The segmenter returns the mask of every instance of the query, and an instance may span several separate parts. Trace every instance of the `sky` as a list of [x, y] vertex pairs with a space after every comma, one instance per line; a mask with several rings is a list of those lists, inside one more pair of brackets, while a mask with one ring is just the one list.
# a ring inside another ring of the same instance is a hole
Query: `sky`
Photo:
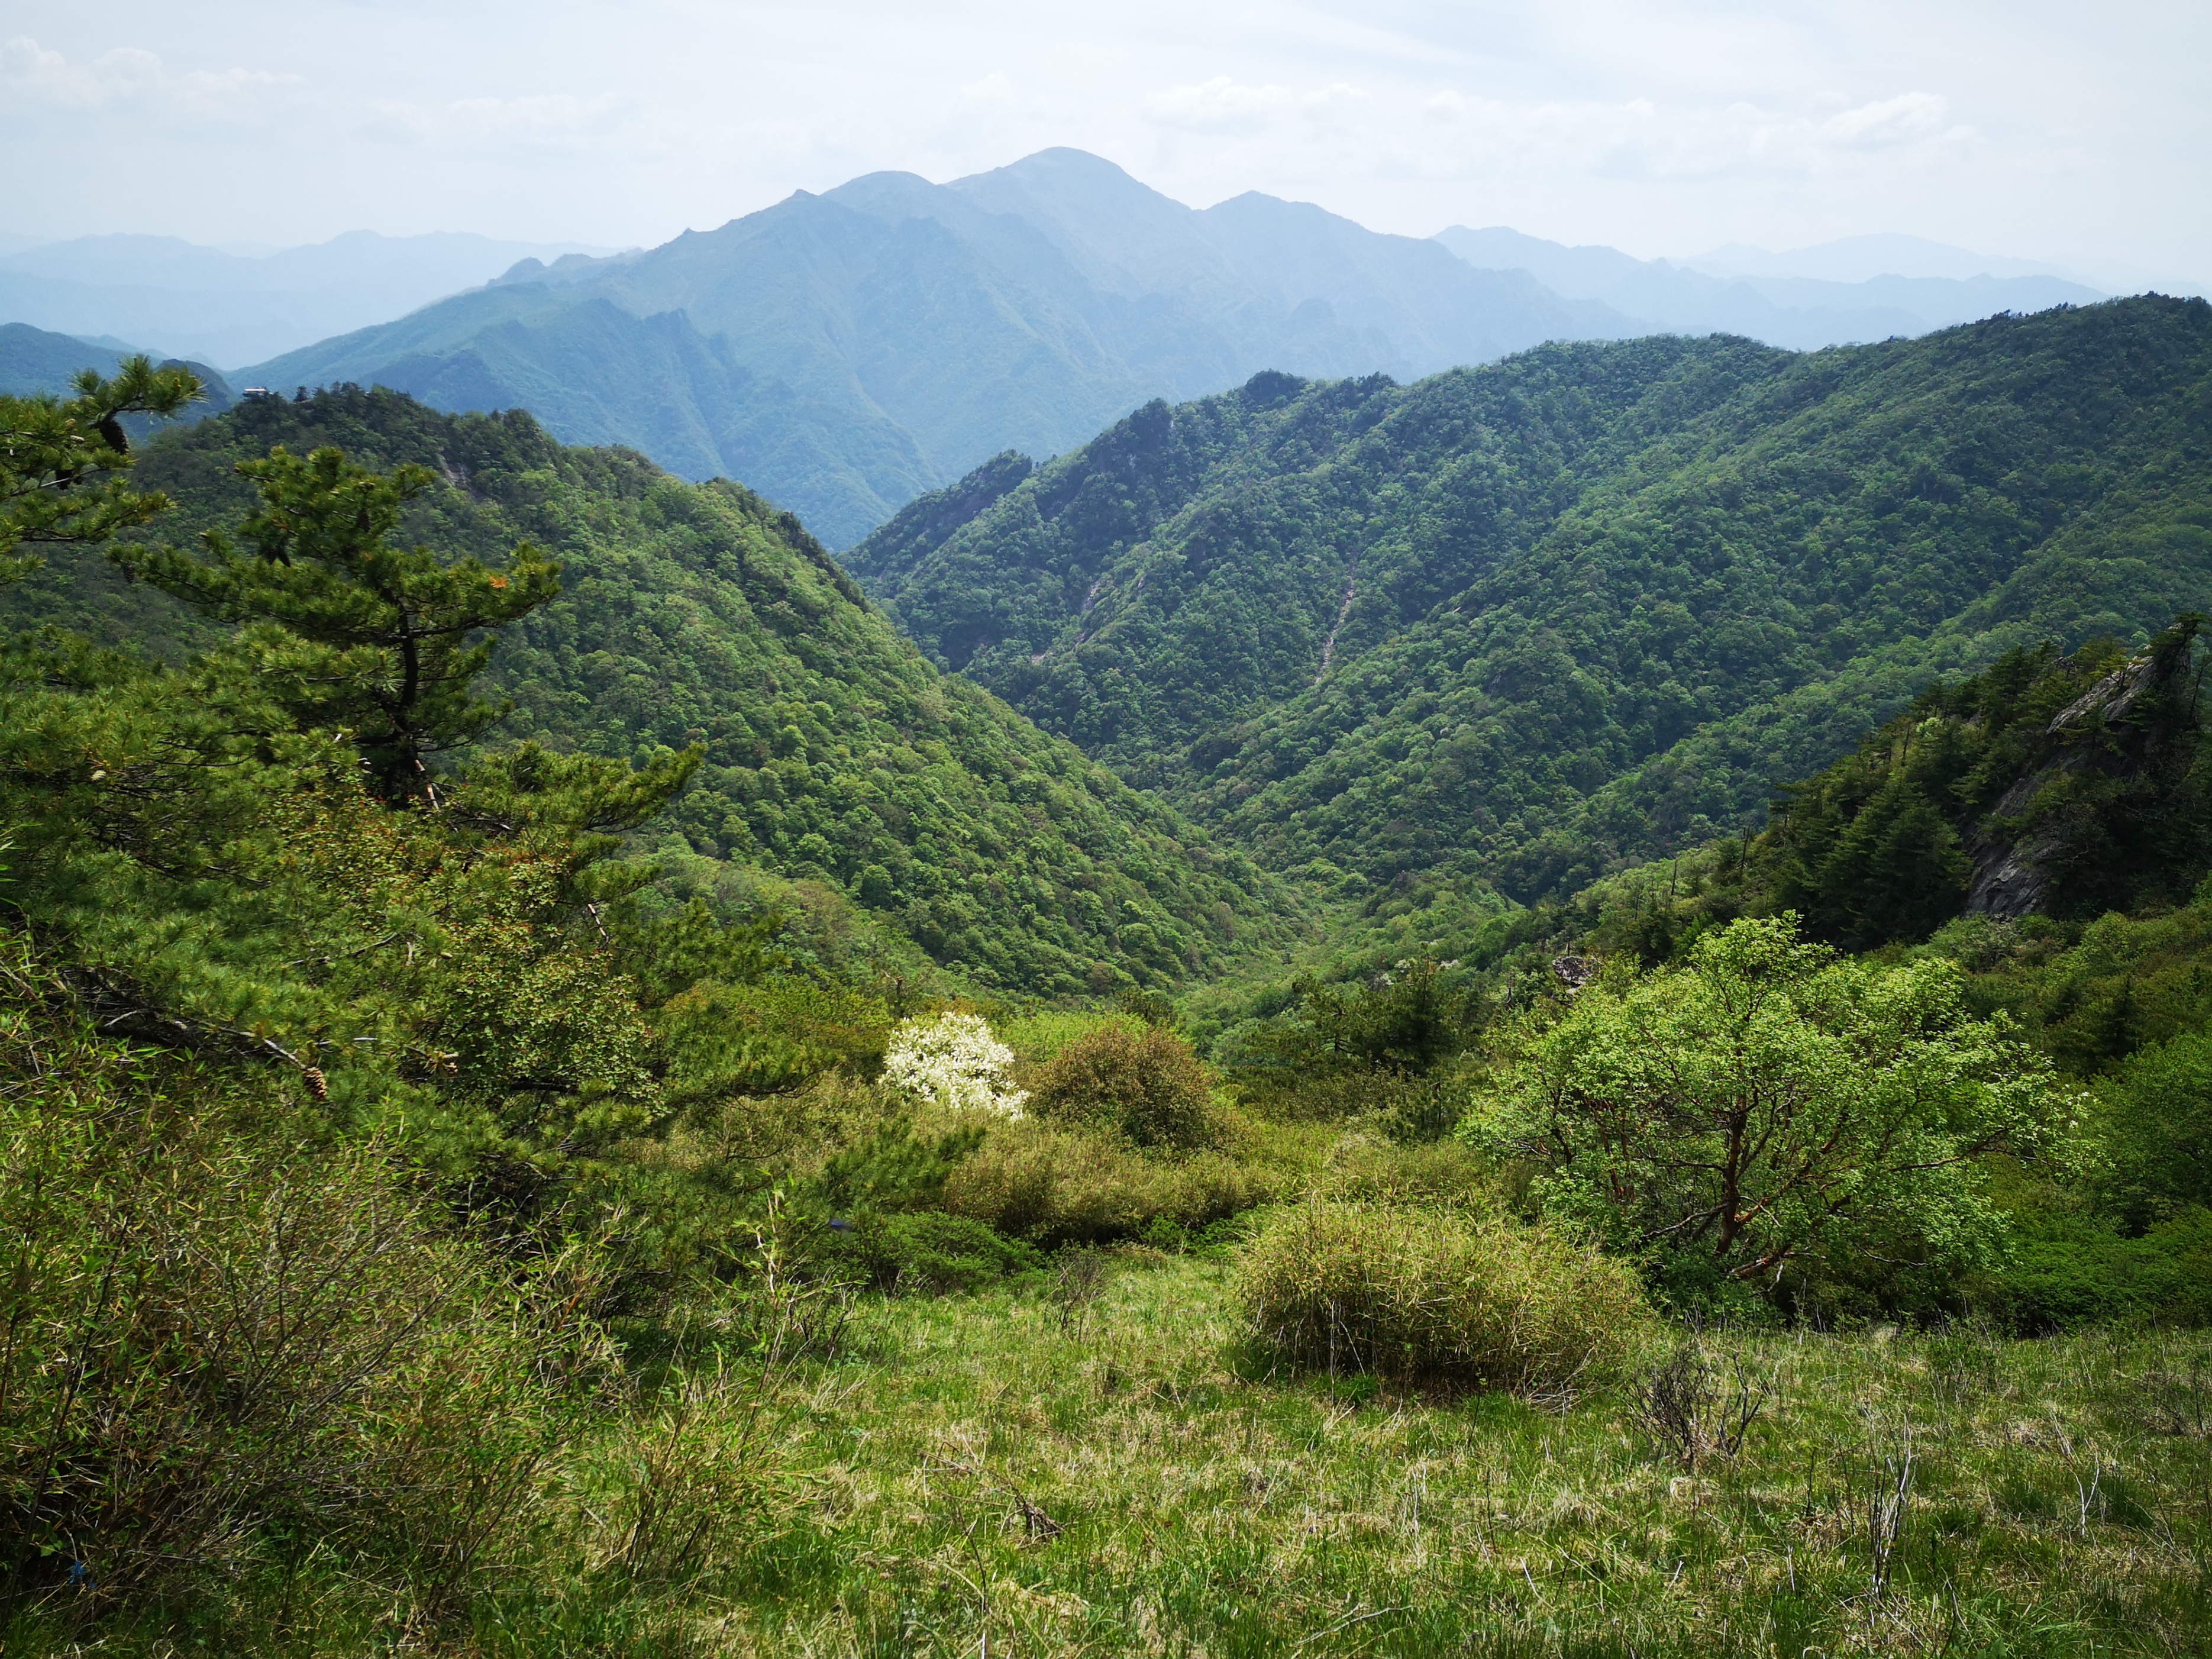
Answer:
[[949, 179], [1058, 143], [1089, 149], [1195, 207], [1249, 190], [1317, 203], [1375, 228], [1425, 236], [1456, 222], [1682, 258], [1732, 241], [1784, 249], [1869, 232], [1904, 232], [2010, 257], [2212, 278], [2212, 4], [2030, 0], [1849, 0], [1843, 3], [1590, 0], [1285, 5], [1121, 0], [1109, 5], [849, 0], [770, 4], [678, 0], [106, 0], [96, 7], [0, 0], [0, 233], [43, 239], [125, 230], [284, 246], [349, 231], [470, 230], [519, 240], [647, 246], [878, 168]]

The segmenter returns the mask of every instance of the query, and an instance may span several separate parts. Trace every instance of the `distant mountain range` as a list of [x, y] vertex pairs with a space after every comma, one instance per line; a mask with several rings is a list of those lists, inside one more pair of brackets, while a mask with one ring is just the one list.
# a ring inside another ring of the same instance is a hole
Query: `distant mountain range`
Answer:
[[1881, 234], [1853, 236], [1783, 252], [1734, 243], [1674, 263], [1718, 276], [1808, 277], [1827, 282], [1856, 283], [1885, 276], [1967, 280], [1978, 276], [2052, 276], [2119, 295], [2153, 292], [2172, 296], [2204, 296], [2206, 284], [2171, 271], [2157, 271], [2099, 254], [2062, 261], [2038, 261], [1993, 256], [1911, 235]]
[[579, 245], [515, 242], [459, 233], [392, 237], [356, 230], [324, 243], [255, 256], [228, 252], [168, 236], [105, 235], [14, 249], [0, 257], [0, 318], [64, 334], [120, 337], [156, 352], [231, 368], [409, 312], [443, 295], [480, 285], [522, 258], [605, 251]]
[[871, 173], [819, 196], [800, 191], [773, 207], [636, 256], [525, 265], [491, 288], [261, 365], [250, 376], [276, 387], [351, 380], [386, 384], [447, 409], [528, 406], [567, 441], [631, 444], [684, 476], [742, 477], [797, 512], [834, 546], [848, 546], [905, 503], [1010, 445], [1047, 455], [1072, 447], [1152, 396], [1200, 396], [1272, 367], [1322, 377], [1382, 371], [1407, 378], [1565, 336], [1616, 337], [1638, 326], [1603, 305], [1563, 299], [1526, 274], [1479, 271], [1428, 240], [1378, 234], [1314, 207], [1250, 193], [1197, 212], [1142, 185], [1109, 161], [1059, 149], [941, 186], [908, 173]]
[[[1453, 226], [1435, 239], [1475, 267], [1525, 270], [1563, 296], [1604, 304], [1650, 325], [1644, 332], [1734, 333], [1789, 349], [1805, 349], [1920, 334], [2007, 311], [2032, 313], [2063, 304], [2090, 304], [2106, 297], [2100, 291], [2052, 275], [2024, 271], [2018, 261], [1993, 260], [1905, 237], [1869, 237], [1790, 257], [1733, 246], [1693, 262], [1644, 261], [1606, 246], [1567, 246], [1499, 227], [1479, 230]], [[1841, 269], [1865, 271], [1849, 280], [1816, 277], [1805, 271]], [[2007, 275], [1971, 269], [1977, 264], [2005, 267]], [[1925, 274], [1930, 265], [1950, 269], [1955, 275]]]
[[[156, 325], [157, 312], [228, 280], [234, 325], [288, 333], [285, 349], [229, 378], [278, 390], [349, 382], [387, 385], [448, 411], [526, 407], [566, 442], [628, 445], [685, 477], [736, 477], [797, 513], [833, 548], [850, 548], [902, 507], [1003, 451], [1060, 453], [1153, 398], [1188, 401], [1271, 370], [1325, 379], [1385, 374], [1403, 381], [1556, 340], [1725, 332], [1796, 349], [1920, 334], [1981, 316], [2095, 301], [2100, 291], [2046, 270], [1905, 237], [1863, 237], [1784, 255], [1733, 246], [1681, 264], [1456, 226], [1431, 240], [1380, 234], [1318, 208], [1250, 192], [1200, 211], [1170, 199], [1101, 158], [1063, 148], [941, 185], [898, 172], [870, 174], [645, 251], [611, 255], [455, 238], [351, 238], [256, 259], [147, 238], [93, 238], [0, 258], [0, 315], [231, 364], [241, 357]], [[313, 342], [284, 306], [314, 271], [330, 271], [328, 304], [349, 293], [357, 327]], [[405, 268], [416, 297], [375, 310], [366, 271]], [[25, 296], [71, 283], [83, 304], [30, 313]], [[494, 250], [517, 254], [491, 281]]]

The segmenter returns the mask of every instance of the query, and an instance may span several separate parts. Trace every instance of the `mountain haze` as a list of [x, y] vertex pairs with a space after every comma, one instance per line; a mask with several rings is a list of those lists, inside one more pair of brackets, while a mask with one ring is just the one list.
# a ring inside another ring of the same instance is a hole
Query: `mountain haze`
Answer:
[[442, 295], [479, 285], [524, 257], [569, 254], [580, 245], [521, 243], [459, 232], [393, 237], [358, 230], [323, 243], [252, 256], [228, 252], [170, 236], [106, 234], [33, 246], [0, 258], [0, 317], [79, 336], [105, 335], [144, 343], [151, 351], [233, 367], [407, 312]]
[[819, 196], [800, 191], [775, 206], [635, 256], [521, 266], [492, 288], [261, 364], [249, 376], [272, 386], [383, 383], [449, 410], [529, 406], [568, 441], [630, 443], [685, 477], [739, 476], [802, 516], [835, 546], [848, 546], [905, 503], [1008, 447], [1047, 455], [1078, 443], [1152, 397], [1191, 398], [1272, 368], [1312, 375], [1421, 374], [1457, 363], [1487, 361], [1551, 337], [1626, 335], [1638, 327], [1600, 304], [1562, 300], [1524, 274], [1477, 271], [1429, 240], [1377, 234], [1316, 208], [1249, 194], [1200, 212], [1170, 200], [1093, 155], [1052, 149], [999, 170], [938, 186], [910, 173], [871, 173]]
[[[1608, 246], [1565, 246], [1501, 227], [1478, 230], [1453, 226], [1435, 239], [1468, 263], [1486, 269], [1523, 270], [1562, 295], [1607, 304], [1668, 331], [1736, 333], [1785, 349], [1805, 349], [1915, 335], [2009, 310], [2024, 313], [2102, 300], [2103, 293], [2014, 261], [1990, 260], [1905, 237], [1868, 237], [1834, 246], [1835, 252], [1808, 249], [1802, 259], [1764, 254], [1741, 270], [1728, 268], [1726, 249], [1699, 262], [1643, 261]], [[1814, 270], [1850, 270], [1849, 277], [1815, 277]]]

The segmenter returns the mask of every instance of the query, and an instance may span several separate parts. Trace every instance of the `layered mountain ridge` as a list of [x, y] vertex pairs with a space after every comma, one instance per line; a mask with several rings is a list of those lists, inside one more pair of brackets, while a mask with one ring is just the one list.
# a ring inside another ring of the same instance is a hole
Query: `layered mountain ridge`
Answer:
[[[2060, 305], [2093, 303], [2106, 296], [2099, 290], [2051, 274], [2015, 269], [2020, 261], [1942, 260], [1948, 275], [1927, 275], [1928, 256], [1911, 271], [1867, 270], [1847, 282], [1792, 273], [1787, 262], [1774, 255], [1753, 263], [1781, 269], [1733, 270], [1717, 255], [1696, 261], [1640, 260], [1607, 246], [1566, 246], [1499, 227], [1477, 230], [1455, 225], [1434, 239], [1474, 266], [1526, 270], [1561, 295], [1606, 304], [1667, 331], [1734, 333], [1795, 350], [1917, 335], [2008, 311], [2030, 313]], [[1996, 271], [1972, 268], [1978, 263], [1997, 265]]]
[[[125, 338], [229, 365], [248, 336], [289, 348], [230, 377], [278, 391], [349, 382], [398, 388], [448, 411], [529, 408], [563, 441], [634, 447], [684, 477], [742, 477], [846, 549], [917, 495], [944, 486], [1000, 450], [1053, 455], [1154, 398], [1182, 402], [1228, 388], [1267, 368], [1310, 378], [1418, 377], [1559, 340], [1727, 331], [1795, 350], [1920, 333], [1983, 315], [2096, 300], [2097, 291], [2023, 265], [1891, 236], [1784, 255], [1726, 248], [1692, 262], [1644, 261], [1605, 247], [1567, 247], [1508, 230], [1452, 228], [1431, 240], [1379, 234], [1315, 206], [1249, 192], [1199, 210], [1168, 198], [1097, 156], [1062, 148], [940, 185], [906, 173], [875, 173], [647, 249], [615, 255], [457, 236], [381, 238], [362, 233], [256, 258], [156, 237], [105, 237], [25, 250], [0, 259], [0, 313], [90, 339]], [[492, 276], [500, 248], [517, 257]]]
[[1326, 377], [1380, 371], [1411, 377], [1569, 335], [1619, 337], [1638, 328], [1601, 305], [1562, 300], [1523, 272], [1480, 272], [1430, 240], [1379, 235], [1316, 208], [1250, 193], [1199, 212], [1148, 189], [1109, 163], [1076, 150], [1048, 150], [1007, 167], [939, 186], [908, 173], [871, 173], [819, 196], [802, 191], [770, 208], [635, 256], [523, 268], [492, 288], [262, 364], [252, 375], [274, 386], [354, 381], [392, 386], [445, 409], [529, 406], [568, 441], [630, 443], [685, 477], [739, 476], [804, 518], [834, 546], [849, 546], [906, 502], [1006, 447], [1056, 453], [1151, 397], [1198, 397], [1270, 368]]
[[2145, 637], [2179, 612], [2212, 607], [2212, 308], [2201, 301], [2142, 299], [1980, 322], [1918, 339], [1795, 356], [1726, 337], [1553, 346], [1409, 385], [1258, 376], [1239, 391], [1177, 407], [1157, 402], [1033, 472], [1016, 456], [904, 509], [848, 562], [925, 650], [1274, 865], [1383, 883], [1441, 871], [1531, 899], [1758, 819], [1777, 781], [1823, 766], [1925, 684], [2042, 638]]

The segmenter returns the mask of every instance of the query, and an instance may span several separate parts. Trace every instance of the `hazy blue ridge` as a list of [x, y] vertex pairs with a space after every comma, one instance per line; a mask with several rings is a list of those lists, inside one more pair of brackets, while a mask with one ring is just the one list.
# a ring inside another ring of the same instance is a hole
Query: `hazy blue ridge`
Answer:
[[1974, 260], [1961, 251], [1929, 248], [1953, 258], [1939, 262], [1966, 275], [1875, 274], [1849, 281], [1693, 268], [1679, 262], [1640, 260], [1608, 246], [1566, 246], [1505, 228], [1452, 227], [1433, 239], [1462, 259], [1481, 268], [1527, 271], [1560, 294], [1608, 305], [1646, 320], [1656, 330], [1740, 334], [1795, 350], [1912, 336], [2008, 311], [2025, 313], [2100, 301], [2103, 292], [2050, 274], [2017, 270], [2017, 262], [1995, 261], [2006, 273], [1966, 272]]
[[[897, 173], [870, 174], [635, 255], [520, 269], [489, 289], [257, 366], [252, 376], [273, 386], [357, 382], [404, 387], [446, 410], [529, 407], [567, 441], [626, 443], [685, 477], [736, 476], [803, 516], [832, 546], [849, 547], [906, 504], [1006, 449], [1045, 457], [1080, 444], [1115, 418], [1158, 397], [1181, 400], [1232, 386], [1267, 368], [1328, 377], [1384, 372], [1403, 379], [1570, 336], [1624, 337], [1641, 326], [1595, 301], [1563, 300], [1523, 273], [1480, 272], [1423, 239], [1379, 235], [1316, 208], [1249, 195], [1198, 212], [1158, 194], [1098, 158], [1060, 149], [945, 186]], [[678, 313], [699, 337], [676, 346], [672, 324], [654, 337], [641, 325]]]
[[579, 246], [504, 241], [460, 232], [392, 238], [359, 230], [320, 243], [254, 257], [235, 254], [168, 236], [115, 234], [35, 246], [0, 258], [0, 317], [79, 336], [110, 335], [145, 343], [150, 350], [230, 367], [264, 359], [326, 337], [398, 317], [441, 296], [479, 285], [526, 257], [562, 257]]

